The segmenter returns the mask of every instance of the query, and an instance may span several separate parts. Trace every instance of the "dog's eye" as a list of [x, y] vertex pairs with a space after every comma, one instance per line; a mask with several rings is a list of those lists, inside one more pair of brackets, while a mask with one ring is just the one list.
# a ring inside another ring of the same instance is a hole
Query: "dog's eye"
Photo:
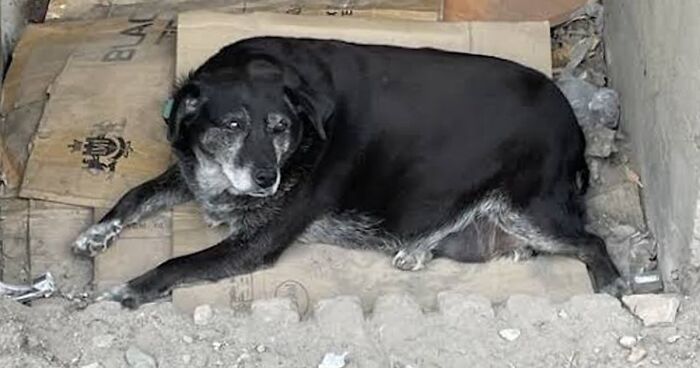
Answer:
[[229, 128], [233, 129], [237, 129], [240, 128], [241, 125], [239, 121], [234, 119], [233, 120], [229, 120], [226, 124]]
[[267, 120], [268, 126], [273, 133], [281, 133], [285, 131], [289, 128], [289, 121], [279, 114], [270, 114]]

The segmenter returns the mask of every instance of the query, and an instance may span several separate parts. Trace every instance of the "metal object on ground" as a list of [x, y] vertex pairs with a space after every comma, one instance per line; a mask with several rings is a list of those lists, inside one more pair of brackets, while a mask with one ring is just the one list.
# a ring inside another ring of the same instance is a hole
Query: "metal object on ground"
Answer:
[[10, 297], [16, 301], [24, 303], [33, 300], [51, 296], [56, 289], [54, 279], [50, 272], [48, 272], [34, 279], [31, 285], [14, 285], [0, 282], [0, 297]]

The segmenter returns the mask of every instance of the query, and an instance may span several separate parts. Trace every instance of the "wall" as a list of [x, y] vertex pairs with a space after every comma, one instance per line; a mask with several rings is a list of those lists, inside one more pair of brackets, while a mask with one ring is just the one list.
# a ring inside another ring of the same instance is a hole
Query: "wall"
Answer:
[[606, 46], [612, 84], [621, 94], [622, 114], [622, 129], [631, 139], [634, 155], [633, 160], [641, 174], [643, 185], [643, 202], [650, 227], [659, 242], [660, 252], [660, 264], [668, 289], [698, 292], [700, 263], [700, 207], [699, 203], [700, 97], [700, 0], [608, 0], [604, 2], [606, 9]]

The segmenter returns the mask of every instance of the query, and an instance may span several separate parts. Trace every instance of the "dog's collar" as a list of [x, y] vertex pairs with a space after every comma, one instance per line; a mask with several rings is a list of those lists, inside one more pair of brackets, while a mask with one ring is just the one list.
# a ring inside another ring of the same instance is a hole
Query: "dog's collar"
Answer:
[[172, 112], [174, 102], [174, 98], [170, 98], [164, 103], [162, 111], [162, 115], [163, 119], [167, 121], [170, 117]]

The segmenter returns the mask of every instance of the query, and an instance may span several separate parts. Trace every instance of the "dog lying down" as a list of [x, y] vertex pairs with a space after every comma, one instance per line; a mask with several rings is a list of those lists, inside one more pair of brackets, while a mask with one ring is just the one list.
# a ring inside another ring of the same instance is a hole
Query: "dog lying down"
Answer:
[[[220, 243], [196, 253], [171, 259], [107, 294], [130, 309], [167, 295], [175, 286], [244, 274], [272, 264], [289, 245], [297, 240], [378, 249], [393, 255], [393, 266], [413, 272], [424, 267], [433, 256], [445, 256], [459, 261], [480, 262], [504, 255], [554, 254], [575, 257], [587, 265], [595, 290], [619, 295], [625, 288], [601, 238], [584, 231], [582, 197], [589, 180], [584, 155], [585, 141], [569, 103], [552, 81], [535, 70], [497, 58], [424, 49], [363, 45], [327, 40], [266, 37], [243, 40], [225, 47], [203, 64], [177, 87], [165, 119], [177, 163], [158, 177], [127, 192], [101, 220], [81, 234], [74, 245], [76, 251], [92, 256], [107, 248], [123, 229], [158, 211], [189, 200], [199, 202], [209, 223], [229, 225], [231, 234]], [[518, 247], [488, 247], [463, 242], [474, 221], [492, 221], [504, 232], [521, 240]]]

